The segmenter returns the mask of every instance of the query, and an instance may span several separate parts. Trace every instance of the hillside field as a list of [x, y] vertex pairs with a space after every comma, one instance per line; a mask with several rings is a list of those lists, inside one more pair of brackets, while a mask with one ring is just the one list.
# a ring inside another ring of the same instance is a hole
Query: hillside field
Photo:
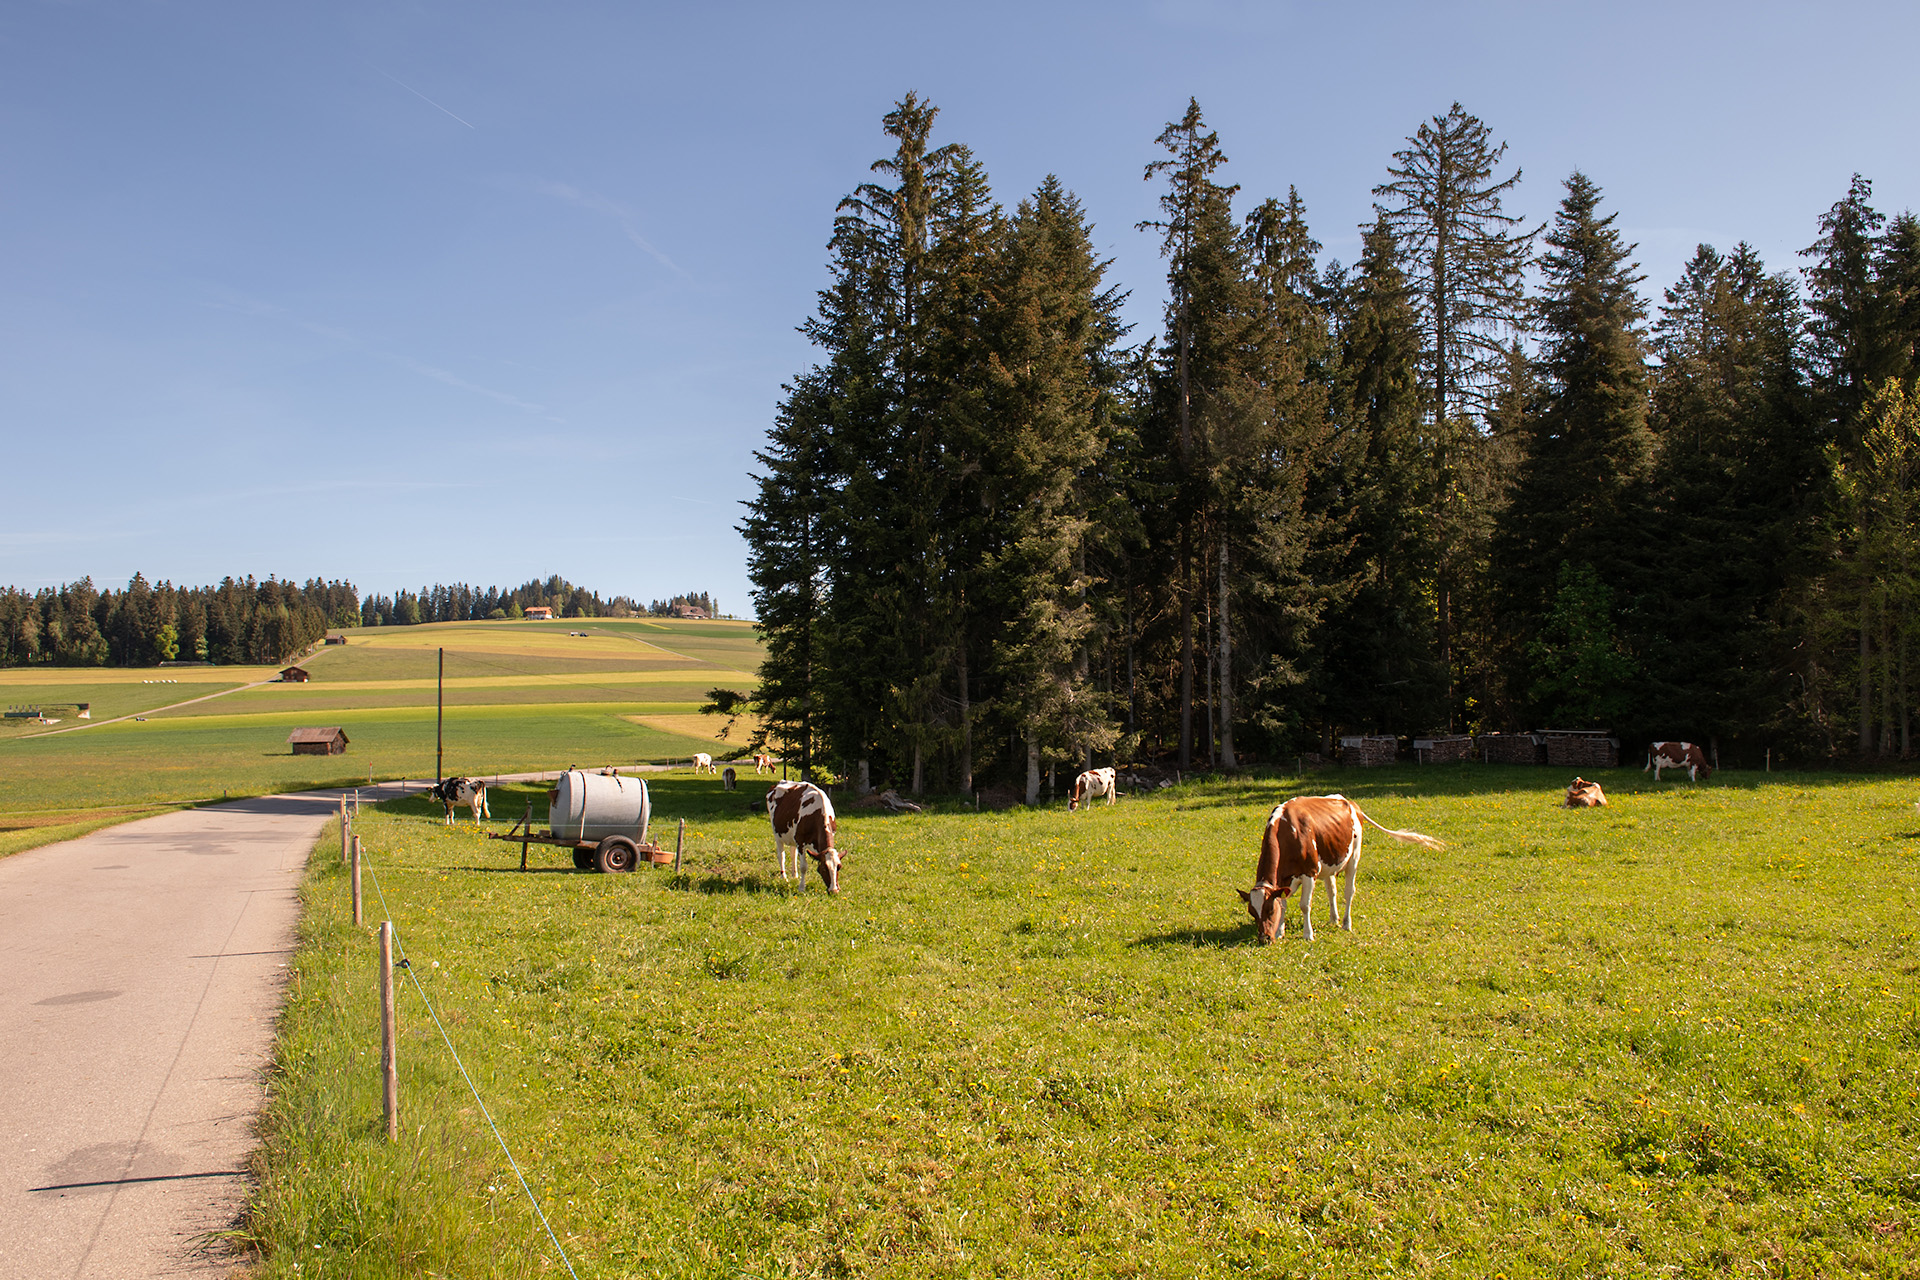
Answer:
[[[106, 822], [220, 798], [380, 779], [434, 777], [437, 649], [446, 651], [445, 770], [473, 775], [687, 759], [694, 751], [727, 752], [730, 744], [714, 741], [723, 719], [696, 715], [708, 688], [752, 689], [760, 650], [750, 623], [573, 619], [551, 623], [448, 624], [352, 631], [347, 645], [321, 648], [299, 661], [313, 675], [310, 683], [272, 683], [276, 668], [0, 669], [0, 701], [9, 706], [91, 701], [93, 725], [66, 718], [51, 727], [11, 721], [0, 740], [0, 854], [75, 835]], [[345, 727], [351, 744], [343, 757], [293, 756], [286, 741], [294, 727]], [[747, 725], [735, 725], [730, 743], [744, 744]], [[223, 696], [162, 709], [213, 692]]]
[[[778, 880], [758, 796], [679, 772], [652, 782], [657, 832], [688, 820], [686, 868], [600, 877], [536, 846], [530, 875], [516, 872], [518, 848], [448, 828], [416, 799], [362, 817], [370, 921], [390, 916], [417, 978], [581, 1277], [1526, 1276], [1920, 1276], [1920, 955], [1915, 944], [1920, 826], [1911, 782], [1725, 771], [1697, 786], [1605, 771], [1609, 810], [1560, 810], [1557, 772], [1468, 765], [1206, 780], [1111, 807], [889, 817], [842, 807], [843, 893], [797, 892]], [[381, 1133], [374, 933], [352, 927], [332, 833], [311, 865], [252, 1210], [243, 1230], [268, 1277], [566, 1274], [413, 986], [401, 978], [402, 1140]], [[1368, 834], [1351, 934], [1318, 923], [1319, 939], [1258, 946], [1241, 902], [1268, 809], [1286, 795], [1344, 790], [1380, 821], [1448, 840], [1439, 854]]]

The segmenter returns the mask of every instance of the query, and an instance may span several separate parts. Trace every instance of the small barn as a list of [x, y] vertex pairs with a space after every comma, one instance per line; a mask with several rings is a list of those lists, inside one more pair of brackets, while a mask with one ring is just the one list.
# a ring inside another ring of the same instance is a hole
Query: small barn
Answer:
[[336, 633], [332, 633], [327, 635], [324, 639], [324, 644], [328, 646], [340, 645], [344, 645], [348, 643], [348, 639], [344, 634]]
[[308, 682], [311, 678], [309, 672], [303, 668], [296, 665], [282, 669], [279, 674], [280, 682]]
[[297, 728], [288, 738], [292, 754], [337, 755], [345, 753], [349, 740], [348, 736], [341, 727]]

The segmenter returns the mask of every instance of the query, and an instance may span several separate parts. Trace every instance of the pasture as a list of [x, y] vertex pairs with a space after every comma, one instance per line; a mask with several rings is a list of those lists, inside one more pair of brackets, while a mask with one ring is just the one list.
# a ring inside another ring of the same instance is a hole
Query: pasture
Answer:
[[[679, 759], [714, 747], [723, 719], [696, 714], [708, 688], [752, 688], [759, 643], [745, 623], [575, 619], [552, 623], [451, 624], [353, 631], [348, 645], [320, 648], [299, 662], [312, 673], [311, 683], [270, 683], [278, 668], [19, 669], [0, 671], [0, 700], [10, 705], [90, 701], [94, 723], [71, 733], [72, 718], [50, 727], [11, 721], [0, 735], [0, 855], [171, 806], [253, 794], [389, 778], [432, 778], [435, 769], [437, 649], [446, 648], [446, 768], [449, 773], [488, 774]], [[295, 727], [336, 724], [346, 729], [352, 742], [344, 757], [292, 756], [286, 738]], [[731, 740], [744, 743], [746, 727], [737, 726]], [[139, 713], [145, 720], [102, 721]]]
[[[882, 817], [842, 806], [843, 894], [780, 885], [756, 791], [677, 773], [653, 782], [656, 835], [688, 818], [687, 867], [599, 877], [536, 845], [531, 875], [517, 873], [518, 848], [447, 828], [417, 800], [362, 817], [370, 923], [385, 915], [580, 1276], [1363, 1276], [1920, 1275], [1920, 1002], [1914, 785], [1902, 781], [1723, 772], [1699, 787], [1603, 772], [1611, 809], [1556, 809], [1565, 778], [1546, 770], [1465, 766], [1203, 781], [1108, 808]], [[322, 837], [304, 889], [308, 907], [279, 1039], [256, 1201], [243, 1228], [269, 1277], [565, 1274], [417, 994], [401, 979], [402, 1141], [381, 1133], [374, 935], [352, 928], [335, 835]], [[1318, 941], [1256, 946], [1242, 903], [1266, 811], [1287, 794], [1344, 790], [1378, 820], [1446, 838], [1440, 854], [1368, 835], [1351, 935], [1320, 924]], [[523, 803], [509, 791], [492, 810], [517, 817]]]

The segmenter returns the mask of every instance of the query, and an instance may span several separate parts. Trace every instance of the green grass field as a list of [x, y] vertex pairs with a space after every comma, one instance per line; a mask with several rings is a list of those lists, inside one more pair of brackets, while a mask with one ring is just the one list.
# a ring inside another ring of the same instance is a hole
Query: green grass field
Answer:
[[[1565, 812], [1549, 771], [1471, 766], [1197, 783], [1108, 809], [884, 817], [843, 811], [843, 895], [780, 885], [757, 799], [681, 774], [653, 783], [656, 831], [688, 819], [687, 870], [600, 877], [536, 846], [533, 875], [516, 873], [518, 848], [445, 827], [417, 801], [362, 818], [372, 919], [386, 916], [581, 1276], [1920, 1276], [1920, 965], [1915, 946], [1920, 820], [1908, 782], [1724, 772], [1697, 788], [1608, 772], [1609, 810]], [[565, 1274], [415, 992], [402, 985], [402, 1140], [381, 1135], [373, 934], [352, 927], [333, 835], [313, 863], [259, 1162], [262, 1184], [245, 1228], [269, 1277]], [[1351, 935], [1320, 924], [1318, 941], [1257, 946], [1240, 902], [1268, 807], [1289, 794], [1345, 790], [1379, 820], [1449, 840], [1439, 854], [1369, 835]]]
[[[698, 751], [726, 751], [714, 738], [724, 721], [692, 715], [711, 687], [752, 688], [759, 644], [749, 624], [576, 619], [553, 623], [454, 624], [354, 631], [347, 646], [321, 648], [301, 661], [312, 682], [241, 687], [276, 675], [276, 668], [192, 667], [132, 670], [38, 668], [0, 671], [0, 701], [9, 706], [91, 701], [94, 724], [68, 733], [75, 719], [49, 727], [6, 721], [0, 737], [0, 856], [164, 806], [372, 779], [435, 775], [437, 649], [446, 649], [445, 770], [473, 775], [683, 759]], [[352, 740], [346, 756], [292, 756], [286, 739], [294, 727], [339, 724]], [[214, 692], [225, 696], [170, 707]]]

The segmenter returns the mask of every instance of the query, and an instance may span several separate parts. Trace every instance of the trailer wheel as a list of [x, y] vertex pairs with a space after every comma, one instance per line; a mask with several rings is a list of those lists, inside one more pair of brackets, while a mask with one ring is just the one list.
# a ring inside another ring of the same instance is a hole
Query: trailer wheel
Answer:
[[637, 847], [632, 841], [620, 836], [609, 836], [600, 842], [594, 854], [597, 867], [602, 873], [627, 872], [634, 870], [638, 859]]
[[573, 852], [573, 861], [576, 869], [584, 871], [596, 869], [597, 850], [593, 848], [574, 847]]

